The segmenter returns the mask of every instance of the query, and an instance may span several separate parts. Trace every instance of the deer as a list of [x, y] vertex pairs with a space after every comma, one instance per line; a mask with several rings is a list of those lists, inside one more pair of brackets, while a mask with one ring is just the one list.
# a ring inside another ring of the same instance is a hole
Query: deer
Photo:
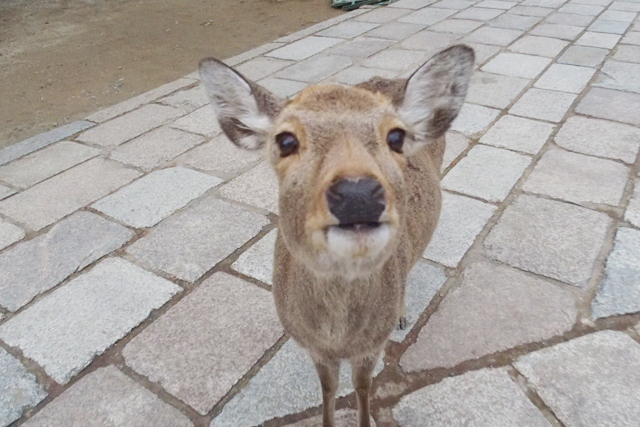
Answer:
[[231, 142], [244, 150], [261, 150], [277, 174], [279, 191], [278, 202], [279, 211], [272, 290], [278, 316], [286, 332], [309, 353], [317, 371], [322, 391], [322, 427], [335, 427], [334, 414], [340, 364], [345, 360], [351, 364], [359, 427], [370, 427], [370, 395], [374, 369], [390, 334], [398, 327], [405, 328], [405, 287], [409, 271], [425, 250], [438, 222], [441, 206], [440, 171], [445, 148], [445, 134], [463, 105], [474, 63], [474, 50], [464, 45], [455, 45], [436, 54], [406, 79], [385, 79], [378, 77], [357, 85], [319, 84], [308, 86], [291, 99], [281, 99], [218, 60], [208, 57], [199, 62], [201, 79], [221, 128]]

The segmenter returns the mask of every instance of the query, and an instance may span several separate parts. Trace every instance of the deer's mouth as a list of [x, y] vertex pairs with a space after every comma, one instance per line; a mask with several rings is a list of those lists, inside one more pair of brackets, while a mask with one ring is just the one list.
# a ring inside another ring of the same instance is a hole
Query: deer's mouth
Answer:
[[346, 224], [340, 224], [336, 226], [338, 228], [342, 230], [354, 232], [365, 232], [372, 231], [382, 226], [383, 223], [375, 221], [377, 222], [356, 223]]
[[376, 258], [387, 246], [391, 240], [393, 229], [390, 224], [383, 222], [369, 222], [365, 223], [340, 224], [328, 227], [326, 234], [327, 248], [337, 257], [346, 259], [365, 258]]

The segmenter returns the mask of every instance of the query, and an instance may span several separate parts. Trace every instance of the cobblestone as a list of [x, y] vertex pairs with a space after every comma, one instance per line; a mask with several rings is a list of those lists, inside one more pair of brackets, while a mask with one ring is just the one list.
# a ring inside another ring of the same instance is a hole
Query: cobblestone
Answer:
[[534, 86], [539, 88], [579, 94], [588, 83], [596, 70], [590, 68], [559, 64], [552, 64], [549, 68], [536, 82]]
[[51, 377], [61, 384], [66, 383], [90, 363], [93, 358], [103, 352], [150, 315], [151, 311], [162, 306], [174, 295], [181, 291], [180, 287], [119, 258], [109, 258], [96, 266], [91, 271], [76, 278], [10, 319], [0, 326], [0, 338], [10, 345], [19, 348], [23, 354], [39, 363]]
[[586, 32], [574, 43], [577, 45], [581, 45], [609, 49], [613, 48], [617, 44], [621, 37], [618, 35], [602, 33], [594, 32]]
[[563, 334], [571, 329], [577, 317], [576, 301], [571, 292], [547, 281], [508, 267], [491, 264], [487, 262], [478, 262], [465, 269], [460, 285], [448, 293], [419, 335], [417, 340], [405, 353], [400, 362], [403, 370], [410, 372], [428, 369], [453, 367], [465, 361], [479, 358], [486, 355], [507, 350], [516, 346], [539, 341]]
[[380, 26], [368, 32], [366, 36], [371, 37], [394, 40], [402, 40], [411, 35], [415, 34], [415, 33], [424, 29], [426, 25], [422, 25], [396, 22], [391, 22]]
[[524, 32], [516, 30], [501, 28], [481, 27], [462, 40], [464, 42], [477, 43], [502, 46], [507, 46], [521, 35]]
[[404, 397], [393, 410], [393, 417], [401, 427], [422, 427], [426, 425], [442, 427], [460, 427], [471, 425], [479, 427], [508, 426], [551, 427], [546, 420], [512, 380], [504, 369], [483, 369], [452, 378], [446, 378], [439, 383], [424, 388]]
[[276, 176], [271, 165], [266, 161], [257, 165], [249, 171], [221, 187], [219, 191], [221, 195], [230, 199], [272, 212], [277, 213], [278, 209], [278, 184]]
[[606, 233], [612, 221], [607, 215], [576, 206], [526, 195], [521, 195], [505, 211], [484, 242], [484, 251], [487, 256], [515, 267], [582, 287], [586, 286], [591, 274], [592, 268], [605, 238]]
[[529, 80], [518, 78], [480, 72], [476, 72], [472, 77], [466, 100], [469, 102], [496, 108], [506, 108], [529, 83]]
[[526, 117], [554, 122], [556, 123], [560, 122], [575, 100], [577, 96], [573, 94], [533, 88], [527, 91], [514, 105], [509, 111], [509, 113]]
[[21, 417], [22, 413], [27, 409], [34, 406], [43, 400], [47, 395], [42, 386], [38, 384], [34, 375], [28, 372], [24, 366], [15, 358], [2, 348], [0, 348], [0, 426], [8, 426], [13, 422]]
[[1, 250], [16, 242], [20, 240], [25, 236], [25, 232], [21, 228], [0, 219], [0, 250]]
[[57, 221], [67, 215], [87, 205], [135, 179], [141, 175], [138, 171], [125, 168], [117, 162], [97, 158], [89, 161], [34, 186], [10, 198], [0, 202], [0, 212], [26, 225], [33, 230], [39, 230]]
[[215, 118], [214, 112], [211, 107], [207, 105], [185, 116], [180, 118], [171, 124], [171, 127], [186, 131], [203, 135], [209, 137], [222, 132], [216, 119]]
[[143, 237], [127, 248], [127, 252], [145, 264], [187, 281], [194, 282], [221, 260], [225, 258], [257, 234], [268, 223], [267, 218], [223, 201], [208, 197], [185, 210], [168, 218]]
[[126, 364], [152, 381], [161, 384], [167, 391], [188, 404], [202, 414], [206, 414], [257, 361], [267, 349], [273, 345], [284, 332], [278, 320], [272, 298], [269, 292], [224, 273], [216, 273], [204, 282], [126, 346], [123, 353]]
[[551, 124], [509, 115], [505, 115], [498, 120], [491, 128], [480, 140], [481, 143], [494, 146], [532, 154], [536, 154], [546, 142], [553, 131], [555, 126]]
[[189, 113], [209, 103], [209, 100], [202, 86], [199, 85], [190, 89], [182, 90], [178, 91], [159, 100], [157, 102], [161, 104], [175, 107], [180, 109], [187, 113]]
[[602, 425], [631, 426], [640, 416], [640, 390], [635, 386], [640, 380], [640, 372], [633, 367], [640, 365], [640, 345], [624, 333], [611, 331], [603, 331], [575, 339], [522, 357], [515, 364], [516, 368], [524, 375], [540, 396], [566, 427], [575, 427], [589, 425]]
[[477, 21], [461, 19], [447, 19], [436, 24], [428, 28], [432, 31], [436, 31], [465, 35], [471, 32], [482, 25], [482, 23]]
[[142, 387], [112, 366], [99, 369], [84, 377], [61, 395], [53, 402], [23, 425], [30, 427], [61, 426], [72, 427], [100, 427], [122, 425], [133, 427], [193, 427], [191, 421], [178, 410], [166, 404], [151, 392]]
[[16, 191], [10, 188], [3, 185], [0, 185], [0, 200], [2, 200], [16, 193]]
[[500, 113], [501, 111], [494, 109], [467, 103], [465, 103], [462, 108], [458, 116], [451, 126], [451, 130], [462, 133], [468, 136], [474, 136], [483, 132], [492, 124]]
[[605, 317], [640, 312], [640, 231], [629, 228], [620, 228], [617, 233], [613, 250], [607, 260], [604, 276], [592, 305], [593, 318], [597, 319]]
[[611, 21], [607, 20], [597, 19], [592, 25], [587, 28], [591, 31], [607, 33], [618, 34], [624, 34], [630, 25], [630, 22]]
[[316, 83], [354, 64], [351, 59], [345, 56], [331, 55], [318, 55], [291, 66], [273, 75], [276, 77], [310, 83]]
[[556, 144], [570, 150], [590, 155], [620, 160], [630, 164], [634, 162], [640, 149], [640, 130], [631, 126], [603, 120], [575, 116], [568, 119], [554, 138]]
[[330, 47], [342, 42], [342, 39], [312, 36], [299, 40], [287, 45], [274, 50], [266, 54], [266, 56], [288, 60], [300, 61], [310, 57]]
[[533, 79], [544, 70], [551, 61], [550, 59], [535, 56], [513, 53], [501, 53], [484, 66], [483, 65], [482, 70], [487, 72], [517, 77]]
[[533, 29], [530, 33], [532, 35], [551, 37], [566, 40], [573, 40], [583, 31], [583, 27], [567, 25], [549, 24], [542, 23]]
[[110, 222], [90, 212], [77, 212], [54, 226], [46, 233], [27, 241], [22, 242], [0, 254], [0, 269], [3, 273], [0, 277], [0, 304], [12, 311], [16, 311], [36, 296], [56, 286], [72, 274], [121, 246], [133, 237], [134, 233], [120, 225]]
[[631, 92], [640, 93], [640, 82], [638, 78], [640, 74], [640, 64], [635, 64], [610, 60], [605, 62], [604, 66], [601, 69], [596, 80], [592, 85], [595, 86], [612, 89], [622, 90]]
[[536, 55], [554, 58], [569, 44], [569, 42], [557, 39], [545, 37], [531, 36], [528, 35], [523, 37], [510, 46], [509, 49], [514, 52], [525, 54]]
[[515, 14], [505, 13], [490, 21], [487, 25], [492, 27], [505, 28], [515, 30], [519, 30], [526, 31], [530, 29], [538, 23], [542, 18], [538, 17], [526, 16]]
[[632, 195], [631, 199], [625, 213], [624, 219], [630, 223], [634, 226], [640, 229], [640, 181], [636, 181], [634, 185], [634, 191]]
[[640, 126], [640, 116], [634, 113], [640, 109], [640, 94], [630, 93], [600, 88], [592, 88], [581, 101], [576, 108], [577, 113], [585, 114], [600, 118], [608, 119], [633, 125]]
[[503, 10], [477, 7], [474, 6], [463, 11], [455, 15], [454, 18], [459, 19], [465, 19], [481, 21], [488, 21], [498, 16], [504, 12]]
[[277, 233], [277, 228], [267, 234], [263, 238], [240, 256], [237, 261], [232, 264], [233, 269], [245, 275], [261, 281], [269, 285], [273, 285], [272, 280], [274, 261], [274, 255]]

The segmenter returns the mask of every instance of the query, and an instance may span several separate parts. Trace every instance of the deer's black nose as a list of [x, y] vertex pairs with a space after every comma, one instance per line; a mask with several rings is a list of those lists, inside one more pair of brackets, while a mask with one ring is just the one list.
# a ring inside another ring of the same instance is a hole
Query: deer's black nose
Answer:
[[343, 179], [332, 184], [326, 192], [326, 197], [330, 211], [340, 222], [340, 226], [348, 227], [360, 224], [373, 225], [378, 225], [380, 216], [385, 209], [385, 198], [384, 189], [380, 183], [374, 179], [370, 178], [361, 178], [356, 180], [350, 179]]

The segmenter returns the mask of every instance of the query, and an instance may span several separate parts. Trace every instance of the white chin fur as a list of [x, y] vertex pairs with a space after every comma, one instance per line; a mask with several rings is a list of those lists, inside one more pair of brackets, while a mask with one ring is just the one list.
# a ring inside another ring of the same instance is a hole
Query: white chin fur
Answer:
[[330, 227], [327, 234], [327, 247], [333, 258], [338, 259], [356, 261], [364, 261], [373, 260], [379, 256], [389, 243], [391, 239], [391, 227], [387, 224], [383, 224], [376, 228], [364, 231], [354, 231], [341, 229], [337, 227]]

